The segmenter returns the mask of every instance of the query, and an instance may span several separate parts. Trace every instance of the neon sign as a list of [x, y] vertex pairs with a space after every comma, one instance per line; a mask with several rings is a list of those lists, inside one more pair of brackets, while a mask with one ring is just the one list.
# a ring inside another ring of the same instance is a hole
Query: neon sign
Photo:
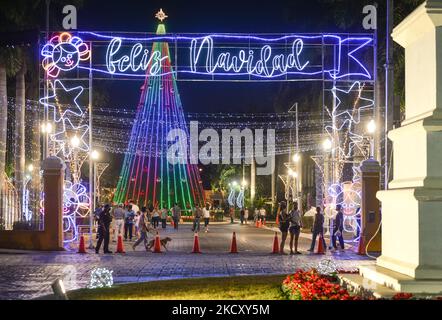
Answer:
[[[162, 76], [172, 72], [178, 80], [218, 80], [235, 79], [256, 81], [261, 80], [334, 80], [347, 79], [368, 81], [373, 79], [372, 63], [368, 61], [373, 55], [374, 41], [372, 35], [351, 36], [347, 35], [323, 34], [312, 35], [294, 34], [275, 36], [243, 35], [237, 34], [212, 34], [199, 36], [191, 35], [170, 35], [162, 34], [140, 37], [133, 37], [123, 34], [87, 32], [78, 32], [77, 36], [56, 36], [42, 48], [43, 66], [50, 77], [57, 77], [61, 70], [67, 73], [75, 69], [95, 72], [94, 77], [115, 78], [121, 77], [144, 78], [147, 74], [151, 76]], [[167, 50], [159, 51], [152, 50], [154, 42], [168, 43]], [[164, 68], [165, 62], [172, 60], [173, 69]], [[91, 57], [93, 62], [86, 62]]]

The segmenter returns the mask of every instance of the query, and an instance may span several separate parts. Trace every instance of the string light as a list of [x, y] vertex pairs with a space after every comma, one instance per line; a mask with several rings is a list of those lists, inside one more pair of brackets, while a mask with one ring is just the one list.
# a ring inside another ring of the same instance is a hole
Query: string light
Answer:
[[[309, 78], [323, 81], [323, 75], [330, 79], [336, 80], [346, 78], [360, 78], [371, 80], [372, 76], [367, 67], [356, 56], [363, 56], [364, 50], [373, 44], [373, 37], [363, 36], [350, 36], [344, 37], [335, 34], [299, 35], [294, 34], [272, 37], [266, 37], [253, 35], [211, 34], [198, 36], [192, 35], [167, 35], [161, 34], [151, 37], [134, 37], [123, 34], [114, 33], [110, 35], [104, 33], [88, 32], [78, 32], [90, 42], [99, 41], [102, 47], [104, 42], [108, 41], [106, 52], [106, 70], [100, 66], [92, 67], [80, 64], [77, 68], [119, 77], [144, 77], [146, 73], [152, 76], [165, 76], [181, 74], [188, 79], [200, 79], [199, 76], [220, 77], [250, 77], [248, 81], [284, 78], [284, 80]], [[170, 59], [169, 52], [153, 52], [149, 56], [148, 49], [144, 49], [143, 44], [148, 44], [157, 41], [176, 44], [178, 48], [188, 48], [184, 52], [189, 53], [189, 65], [176, 65], [174, 70], [161, 68], [162, 62]], [[334, 46], [336, 54], [329, 59], [324, 60], [324, 65], [313, 64], [309, 60], [305, 60], [306, 52], [305, 48], [312, 48], [318, 46]], [[236, 49], [236, 53], [221, 50], [225, 42]], [[281, 54], [279, 49], [282, 45], [285, 49], [285, 53]], [[121, 53], [123, 49], [130, 52], [129, 55]]]
[[88, 289], [105, 288], [111, 288], [114, 282], [113, 279], [113, 271], [110, 270], [106, 268], [94, 268], [91, 273], [91, 276], [90, 281], [87, 287]]

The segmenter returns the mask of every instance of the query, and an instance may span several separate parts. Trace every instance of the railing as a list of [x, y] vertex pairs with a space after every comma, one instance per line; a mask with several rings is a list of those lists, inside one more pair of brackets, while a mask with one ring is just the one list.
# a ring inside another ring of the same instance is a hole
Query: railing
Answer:
[[19, 195], [7, 176], [5, 175], [4, 183], [0, 191], [0, 230], [12, 230], [15, 222], [20, 220], [20, 206]]
[[[0, 230], [44, 230], [43, 221], [43, 216], [40, 212], [40, 207], [37, 194], [39, 191], [30, 190], [26, 188], [23, 195], [19, 194], [10, 179], [5, 175], [3, 186], [0, 189]], [[22, 211], [22, 203], [23, 203], [25, 207]]]

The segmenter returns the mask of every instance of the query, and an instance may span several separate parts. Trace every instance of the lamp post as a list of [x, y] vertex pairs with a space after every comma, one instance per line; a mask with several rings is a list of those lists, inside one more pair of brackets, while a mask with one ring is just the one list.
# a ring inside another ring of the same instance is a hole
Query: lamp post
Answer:
[[93, 178], [92, 183], [90, 186], [91, 196], [92, 198], [90, 202], [92, 205], [90, 209], [90, 217], [89, 221], [90, 233], [89, 248], [92, 249], [94, 248], [92, 240], [93, 218], [93, 213], [95, 212], [96, 206], [96, 197], [97, 175], [97, 162], [100, 158], [101, 157], [100, 153], [96, 150], [92, 150], [90, 153], [90, 159], [93, 164]]
[[369, 121], [367, 125], [367, 132], [369, 133], [370, 137], [370, 153], [369, 155], [371, 159], [373, 159], [375, 155], [374, 156], [375, 151], [374, 146], [374, 135], [376, 131], [376, 123], [373, 119]]

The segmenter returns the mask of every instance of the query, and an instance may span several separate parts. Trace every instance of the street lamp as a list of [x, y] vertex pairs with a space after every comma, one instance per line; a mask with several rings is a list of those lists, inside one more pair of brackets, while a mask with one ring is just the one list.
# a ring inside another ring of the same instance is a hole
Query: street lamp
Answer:
[[29, 164], [27, 168], [30, 173], [33, 172], [34, 168], [33, 164]]
[[332, 149], [332, 141], [328, 138], [324, 140], [322, 144], [323, 149], [326, 151], [328, 151]]
[[370, 135], [370, 158], [373, 158], [374, 156], [374, 134], [376, 131], [376, 122], [372, 119], [368, 122], [367, 127], [367, 131]]
[[236, 187], [238, 185], [237, 181], [233, 181], [232, 184], [233, 187]]
[[298, 163], [300, 159], [300, 155], [297, 153], [295, 154], [294, 154], [293, 158], [293, 162], [297, 163], [297, 161]]
[[101, 157], [100, 153], [96, 150], [92, 150], [90, 153], [90, 159], [92, 160], [93, 166], [93, 174], [92, 185], [90, 185], [91, 194], [92, 198], [92, 205], [90, 209], [90, 237], [89, 248], [93, 248], [92, 238], [93, 220], [93, 213], [95, 212], [96, 206], [96, 202], [97, 180], [97, 162], [100, 158]]
[[289, 169], [288, 172], [289, 176], [294, 177], [292, 178], [297, 178], [298, 175], [297, 172], [291, 169]]
[[100, 156], [99, 152], [97, 150], [93, 150], [91, 153], [91, 159], [95, 161], [98, 160], [99, 160]]
[[243, 182], [241, 183], [242, 187], [246, 187], [247, 186], [247, 182], [245, 179], [241, 181]]
[[77, 135], [75, 135], [71, 138], [70, 142], [72, 147], [77, 148], [80, 144], [80, 140]]

